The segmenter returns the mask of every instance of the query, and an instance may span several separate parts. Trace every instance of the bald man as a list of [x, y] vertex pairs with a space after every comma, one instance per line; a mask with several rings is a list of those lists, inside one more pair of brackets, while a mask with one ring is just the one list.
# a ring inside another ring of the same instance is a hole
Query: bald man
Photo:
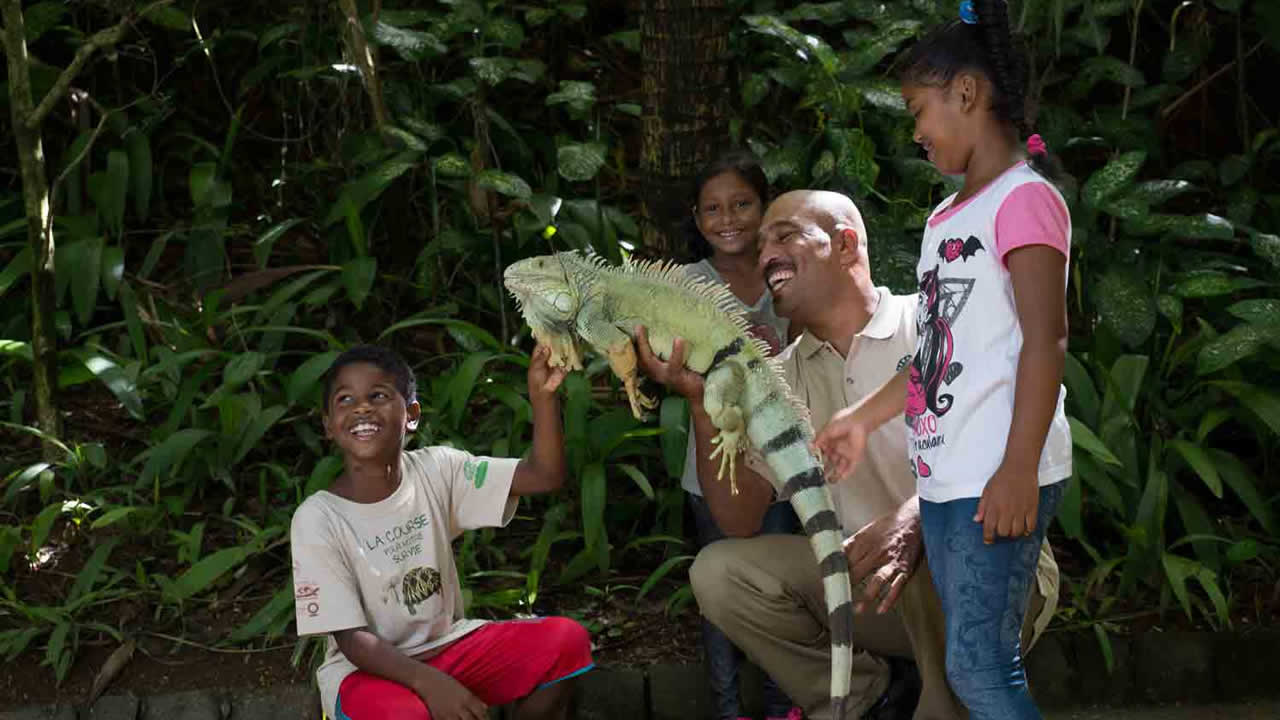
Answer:
[[[836, 412], [878, 389], [912, 358], [916, 346], [915, 295], [895, 295], [871, 282], [865, 225], [850, 198], [833, 192], [804, 190], [786, 193], [771, 203], [762, 222], [760, 265], [778, 313], [806, 330], [780, 356], [791, 391], [808, 406], [815, 429], [821, 429]], [[767, 673], [812, 718], [827, 718], [831, 659], [822, 584], [806, 537], [756, 534], [766, 510], [777, 501], [763, 461], [753, 452], [737, 469], [738, 496], [730, 495], [728, 480], [717, 482], [710, 441], [716, 432], [701, 404], [702, 378], [680, 367], [676, 352], [668, 364], [655, 357], [642, 338], [637, 351], [647, 374], [690, 400], [702, 491], [715, 520], [730, 538], [704, 547], [689, 571], [700, 611]], [[924, 559], [915, 479], [907, 461], [905, 426], [890, 422], [869, 436], [865, 458], [853, 475], [830, 487], [843, 530], [857, 606], [851, 702], [855, 718], [945, 720], [968, 716], [946, 684], [943, 614]], [[1057, 567], [1045, 542], [1023, 634], [1023, 647], [1029, 649], [1047, 624], [1057, 604]]]

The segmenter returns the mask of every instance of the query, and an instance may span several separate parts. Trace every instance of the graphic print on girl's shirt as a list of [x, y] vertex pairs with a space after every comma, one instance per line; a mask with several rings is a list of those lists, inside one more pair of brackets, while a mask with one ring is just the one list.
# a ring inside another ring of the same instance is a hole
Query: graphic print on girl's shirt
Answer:
[[[1005, 258], [1013, 249], [1031, 244], [1051, 245], [1069, 254], [1070, 220], [1061, 196], [1034, 171], [1020, 163], [965, 201], [952, 206], [954, 196], [946, 199], [927, 221], [916, 271], [918, 286], [916, 352], [910, 364], [904, 411], [910, 463], [922, 499], [935, 503], [978, 496], [1002, 462], [1013, 416], [1014, 392], [1022, 335]], [[1042, 486], [1068, 476], [1071, 469], [1071, 441], [1062, 403], [1065, 391], [1060, 388], [1058, 402], [1041, 457], [1038, 480]]]
[[[967, 303], [975, 282], [974, 278], [940, 278], [936, 265], [933, 270], [925, 272], [920, 282], [917, 315], [918, 350], [911, 365], [905, 410], [906, 420], [915, 437], [912, 447], [917, 451], [923, 451], [945, 444], [945, 436], [939, 432], [936, 419], [946, 414], [952, 407], [954, 396], [945, 392], [945, 387], [955, 381], [965, 369], [960, 362], [954, 361], [955, 339], [951, 329]], [[938, 248], [938, 256], [947, 263], [960, 259], [966, 261], [984, 248], [978, 237], [971, 236], [966, 240], [955, 238], [942, 241]], [[916, 452], [911, 469], [917, 478], [932, 476], [932, 470], [920, 454]]]

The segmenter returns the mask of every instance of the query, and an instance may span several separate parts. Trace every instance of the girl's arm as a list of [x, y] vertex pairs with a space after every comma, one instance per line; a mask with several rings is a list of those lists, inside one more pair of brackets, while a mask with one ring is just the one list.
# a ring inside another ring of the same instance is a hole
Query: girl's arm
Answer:
[[904, 411], [910, 368], [909, 363], [877, 390], [856, 403], [836, 413], [815, 437], [814, 444], [823, 453], [828, 481], [837, 481], [849, 475], [862, 460], [868, 435], [889, 420], [902, 415]]
[[555, 392], [566, 375], [565, 367], [551, 369], [548, 364], [550, 349], [544, 345], [539, 345], [531, 357], [528, 380], [533, 426], [532, 452], [518, 463], [512, 482], [511, 495], [515, 496], [545, 493], [559, 490], [563, 485], [567, 471], [559, 400]]
[[364, 627], [344, 630], [334, 633], [336, 643], [346, 658], [362, 671], [384, 678], [409, 688], [427, 704], [433, 718], [445, 720], [486, 720], [487, 706], [453, 678], [437, 669], [406, 655], [393, 645]]
[[974, 520], [984, 524], [984, 540], [991, 543], [997, 536], [1014, 537], [1029, 534], [1035, 529], [1039, 497], [1038, 468], [1044, 442], [1055, 412], [1064, 365], [1067, 340], [1065, 289], [1066, 260], [1061, 250], [1048, 245], [1027, 245], [1009, 252], [1005, 261], [1009, 268], [1023, 341], [1017, 368], [1013, 415], [1003, 461], [985, 488]]

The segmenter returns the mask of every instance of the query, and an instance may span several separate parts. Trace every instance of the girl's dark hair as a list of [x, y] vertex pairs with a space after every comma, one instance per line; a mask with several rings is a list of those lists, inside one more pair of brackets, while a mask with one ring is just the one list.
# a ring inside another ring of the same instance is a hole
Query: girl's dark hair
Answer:
[[[946, 87], [959, 72], [970, 70], [981, 72], [989, 78], [994, 89], [992, 108], [996, 115], [1011, 124], [1023, 142], [1030, 133], [1030, 125], [1026, 117], [1027, 71], [1024, 49], [1011, 32], [1007, 0], [972, 0], [977, 22], [970, 24], [957, 19], [936, 28], [905, 52], [895, 63], [900, 82], [924, 86]], [[1057, 159], [1047, 153], [1029, 155], [1028, 165], [1055, 183], [1061, 178], [1061, 169]]]
[[749, 151], [735, 150], [723, 154], [701, 169], [694, 177], [690, 186], [689, 202], [683, 205], [684, 218], [680, 225], [685, 228], [689, 252], [695, 261], [710, 257], [714, 250], [702, 235], [689, 208], [696, 207], [703, 186], [712, 179], [726, 172], [735, 172], [756, 191], [763, 206], [770, 201], [770, 189], [767, 177], [758, 158]]

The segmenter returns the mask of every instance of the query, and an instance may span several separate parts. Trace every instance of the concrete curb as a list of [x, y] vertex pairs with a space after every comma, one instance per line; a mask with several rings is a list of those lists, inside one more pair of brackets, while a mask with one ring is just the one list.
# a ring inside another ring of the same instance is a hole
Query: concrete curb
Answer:
[[[1280, 663], [1280, 630], [1262, 630], [1244, 633], [1150, 632], [1130, 638], [1111, 638], [1114, 668], [1108, 674], [1098, 640], [1092, 632], [1046, 634], [1026, 659], [1033, 694], [1044, 709], [1184, 703], [1236, 702], [1247, 699], [1280, 699], [1280, 685], [1273, 682]], [[264, 690], [221, 689], [149, 694], [139, 698], [131, 694], [106, 695], [91, 708], [67, 702], [0, 712], [0, 720], [278, 720], [285, 718], [319, 719], [317, 693], [307, 685], [286, 685]], [[700, 664], [663, 664], [642, 668], [600, 667], [582, 677], [578, 697], [577, 720], [669, 720], [710, 717], [711, 712], [704, 672]], [[759, 671], [749, 664], [741, 669], [744, 713], [760, 717]], [[492, 720], [504, 720], [510, 715], [503, 709], [493, 709]]]

